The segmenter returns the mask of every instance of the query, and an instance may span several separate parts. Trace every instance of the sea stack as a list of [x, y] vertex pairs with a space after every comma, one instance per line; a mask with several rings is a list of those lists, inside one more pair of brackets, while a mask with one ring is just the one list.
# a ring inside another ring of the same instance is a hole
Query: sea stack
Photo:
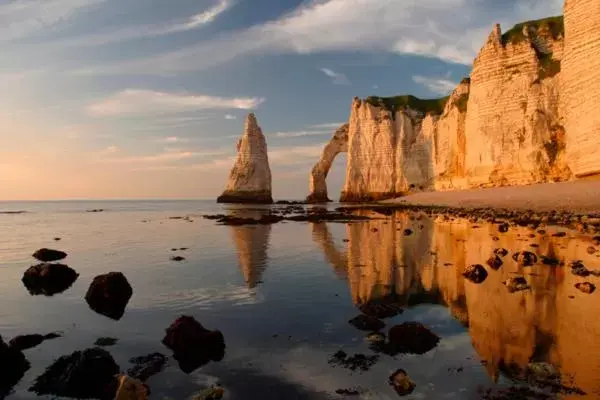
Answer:
[[223, 193], [217, 200], [218, 203], [238, 203], [269, 204], [273, 203], [271, 184], [271, 173], [268, 160], [267, 147], [266, 140], [258, 124], [254, 114], [250, 113], [247, 117], [245, 123], [245, 129], [242, 138], [238, 141], [237, 146], [238, 155], [229, 177], [227, 187]]

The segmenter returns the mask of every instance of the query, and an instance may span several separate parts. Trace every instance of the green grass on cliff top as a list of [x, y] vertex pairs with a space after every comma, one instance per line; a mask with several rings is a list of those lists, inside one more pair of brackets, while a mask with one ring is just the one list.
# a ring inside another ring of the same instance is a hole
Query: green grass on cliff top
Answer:
[[511, 43], [516, 44], [526, 39], [522, 32], [524, 25], [533, 28], [537, 32], [542, 29], [547, 29], [555, 40], [564, 35], [564, 21], [563, 16], [557, 16], [536, 20], [528, 21], [517, 24], [511, 29], [506, 32], [502, 35], [502, 41], [504, 44]]
[[445, 106], [450, 96], [436, 99], [420, 99], [411, 95], [401, 95], [403, 96], [387, 97], [383, 97], [371, 96], [366, 99], [366, 102], [374, 106], [382, 107], [394, 113], [399, 110], [408, 108], [428, 114], [433, 114], [435, 115], [442, 114]]

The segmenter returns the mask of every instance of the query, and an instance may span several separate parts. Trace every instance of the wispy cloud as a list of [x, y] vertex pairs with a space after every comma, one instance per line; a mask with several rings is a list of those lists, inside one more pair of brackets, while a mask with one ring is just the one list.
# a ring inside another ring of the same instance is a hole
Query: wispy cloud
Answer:
[[348, 85], [351, 83], [350, 82], [345, 74], [336, 72], [330, 69], [326, 68], [320, 68], [320, 71], [324, 73], [328, 77], [332, 78], [332, 83], [338, 85]]
[[266, 100], [264, 98], [254, 97], [243, 97], [231, 98], [197, 94], [171, 93], [146, 90], [127, 89], [107, 98], [91, 104], [87, 107], [87, 111], [90, 115], [97, 116], [109, 116], [129, 114], [146, 114], [158, 112], [176, 112], [194, 110], [217, 109], [233, 109], [250, 110], [256, 108]]
[[446, 78], [432, 77], [417, 76], [413, 76], [413, 81], [418, 84], [425, 86], [430, 92], [444, 96], [449, 94], [457, 87], [458, 83], [450, 80]]
[[[143, 59], [132, 60], [79, 71], [87, 73], [120, 73], [127, 71], [150, 73], [170, 73], [206, 69], [244, 55], [260, 53], [296, 53], [303, 54], [338, 51], [359, 51], [409, 54], [436, 58], [449, 62], [469, 65], [496, 21], [502, 23], [505, 29], [522, 20], [533, 19], [561, 12], [561, 0], [529, 0], [525, 6], [520, 2], [513, 2], [505, 7], [492, 7], [496, 0], [367, 0], [355, 1], [350, 8], [345, 0], [321, 0], [310, 2], [280, 19], [228, 34], [213, 40], [202, 41], [186, 48]], [[377, 29], [373, 29], [373, 21], [377, 22]], [[450, 13], [454, 18], [447, 18]]]
[[230, 114], [225, 114], [224, 118], [227, 120], [235, 120], [238, 118], [234, 115]]
[[337, 129], [342, 125], [346, 123], [344, 122], [332, 122], [330, 123], [324, 123], [312, 125], [311, 128], [318, 129], [333, 129], [331, 130]]
[[40, 33], [51, 28], [59, 22], [63, 22], [69, 19], [78, 12], [85, 8], [105, 2], [107, 0], [14, 0], [10, 1], [4, 1], [0, 6], [0, 41], [7, 41], [19, 39], [34, 34]]
[[184, 20], [174, 21], [164, 24], [151, 24], [125, 27], [112, 31], [80, 36], [66, 39], [53, 44], [58, 47], [103, 45], [137, 39], [156, 37], [161, 36], [198, 29], [214, 21], [223, 13], [233, 6], [234, 0], [220, 0], [208, 9], [192, 16]]
[[207, 157], [219, 157], [224, 155], [227, 151], [219, 149], [201, 150], [165, 149], [165, 151], [158, 153], [143, 155], [122, 155], [123, 152], [115, 146], [111, 146], [99, 152], [98, 151], [96, 162], [103, 164], [163, 164], [167, 165], [172, 162]]

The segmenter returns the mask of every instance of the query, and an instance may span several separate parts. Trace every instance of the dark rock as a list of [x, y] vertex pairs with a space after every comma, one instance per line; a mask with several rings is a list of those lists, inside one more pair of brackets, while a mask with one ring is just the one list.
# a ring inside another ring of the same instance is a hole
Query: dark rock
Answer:
[[403, 236], [408, 236], [412, 235], [413, 231], [410, 229], [405, 229], [403, 233], [405, 235]]
[[517, 252], [512, 255], [513, 260], [517, 262], [519, 265], [524, 266], [531, 266], [538, 262], [537, 261], [537, 256], [533, 253], [528, 251], [520, 251], [522, 252]]
[[379, 319], [373, 316], [370, 316], [362, 314], [348, 321], [351, 325], [360, 330], [365, 331], [379, 331], [385, 327], [385, 323]]
[[498, 225], [498, 231], [502, 233], [508, 232], [509, 228], [509, 224], [508, 223], [505, 223]]
[[564, 232], [558, 232], [551, 235], [554, 237], [564, 237], [568, 235]]
[[173, 356], [177, 360], [182, 371], [186, 373], [189, 373], [211, 361], [221, 361], [225, 353], [225, 343], [223, 335], [220, 331], [210, 331], [205, 328], [191, 316], [181, 316], [166, 329], [166, 334], [162, 342], [167, 347], [173, 351]]
[[375, 232], [374, 233], [379, 231], [378, 228], [371, 228], [371, 232]]
[[30, 367], [30, 364], [27, 360], [22, 352], [16, 348], [8, 345], [0, 338], [0, 399], [4, 398], [11, 393], [13, 388], [23, 377]]
[[541, 256], [541, 260], [542, 264], [552, 266], [556, 266], [560, 265], [560, 260], [557, 259], [553, 257], [547, 256]]
[[389, 378], [388, 382], [394, 389], [399, 396], [405, 396], [410, 394], [415, 390], [416, 385], [408, 376], [405, 370], [399, 369], [392, 374]]
[[95, 277], [87, 291], [85, 298], [91, 309], [100, 314], [115, 320], [119, 320], [123, 316], [126, 307], [133, 293], [131, 286], [123, 274], [119, 272], [109, 272], [111, 273], [100, 275]]
[[91, 213], [95, 213], [104, 212], [104, 209], [89, 209], [91, 210], [86, 210], [86, 212]]
[[498, 270], [503, 264], [503, 262], [501, 258], [497, 255], [493, 255], [488, 259], [486, 263], [491, 268], [495, 270]]
[[34, 384], [29, 390], [39, 395], [48, 395], [86, 399], [112, 399], [115, 393], [109, 389], [117, 383], [115, 375], [119, 373], [119, 367], [108, 352], [99, 348], [92, 348], [84, 351], [76, 351], [70, 355], [61, 357], [48, 367], [44, 373], [37, 378]]
[[55, 236], [54, 241], [59, 241], [62, 239], [60, 237], [56, 237]]
[[172, 259], [170, 260], [178, 262], [186, 260], [185, 259], [185, 257], [179, 256], [175, 256], [170, 258]]
[[572, 274], [573, 274], [577, 276], [586, 277], [590, 275], [591, 273], [580, 260], [576, 260], [578, 261], [573, 261], [570, 265], [571, 270]]
[[178, 249], [181, 251], [185, 251], [190, 249], [186, 247], [182, 247]]
[[328, 359], [328, 364], [330, 365], [343, 367], [353, 371], [359, 370], [363, 372], [367, 371], [379, 360], [379, 356], [377, 355], [368, 356], [363, 354], [355, 354], [350, 356], [341, 349]]
[[38, 260], [42, 262], [52, 262], [61, 260], [67, 257], [67, 253], [57, 250], [45, 248], [42, 248], [33, 253], [32, 256]]
[[9, 346], [16, 349], [20, 351], [36, 347], [44, 341], [60, 337], [60, 335], [55, 333], [45, 335], [37, 334], [23, 335], [17, 336], [9, 341]]
[[118, 342], [118, 338], [102, 337], [96, 340], [94, 344], [95, 346], [106, 347], [112, 346], [116, 344]]
[[584, 293], [590, 294], [594, 292], [596, 288], [595, 285], [589, 282], [582, 282], [584, 283], [579, 283], [575, 284], [575, 287], [580, 291]]
[[507, 249], [503, 248], [497, 248], [494, 250], [494, 254], [501, 257], [505, 257], [509, 253]]
[[597, 252], [597, 249], [593, 246], [589, 246], [587, 249], [587, 253], [589, 254], [593, 254]]
[[436, 347], [440, 340], [438, 336], [420, 323], [416, 322], [406, 322], [391, 328], [388, 334], [387, 352], [393, 354], [405, 353], [416, 354], [424, 354]]
[[370, 301], [359, 306], [359, 309], [363, 314], [381, 319], [391, 318], [404, 312], [402, 300], [394, 295], [386, 296], [386, 297]]
[[344, 396], [357, 396], [362, 394], [364, 392], [360, 390], [353, 388], [348, 388], [344, 389], [337, 389], [335, 392], [336, 394]]
[[519, 291], [525, 290], [530, 288], [525, 278], [523, 277], [512, 277], [502, 283], [506, 286], [510, 293], [513, 293]]
[[127, 374], [131, 377], [138, 379], [143, 382], [155, 375], [163, 371], [166, 365], [168, 358], [164, 355], [160, 353], [153, 353], [148, 355], [133, 358], [129, 360], [134, 366], [128, 370]]
[[484, 267], [478, 264], [474, 264], [476, 265], [471, 265], [465, 268], [465, 270], [462, 275], [467, 279], [472, 282], [478, 284], [482, 283], [487, 278], [488, 274]]
[[61, 293], [71, 287], [78, 277], [78, 274], [72, 269], [66, 265], [60, 264], [43, 263], [31, 267], [25, 272], [22, 278], [23, 283], [31, 295], [41, 295], [52, 296], [56, 294]]

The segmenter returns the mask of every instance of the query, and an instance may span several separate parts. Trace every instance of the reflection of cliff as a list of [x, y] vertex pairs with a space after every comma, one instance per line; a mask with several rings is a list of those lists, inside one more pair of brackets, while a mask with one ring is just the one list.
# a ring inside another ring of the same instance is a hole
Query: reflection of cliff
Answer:
[[[267, 267], [268, 257], [267, 252], [271, 229], [271, 225], [253, 225], [251, 226], [231, 226], [232, 232], [232, 237], [237, 250], [240, 268], [244, 276], [245, 281], [249, 288], [255, 288], [260, 281], [262, 274]], [[254, 218], [258, 219], [262, 215], [258, 211], [254, 213], [246, 211], [242, 214], [236, 211], [236, 215], [242, 217]]]
[[[574, 378], [574, 383], [589, 392], [595, 389], [597, 374], [600, 370], [600, 344], [596, 339], [600, 329], [600, 322], [594, 317], [600, 313], [600, 302], [595, 298], [596, 294], [585, 295], [576, 291], [573, 284], [585, 280], [571, 274], [567, 267], [551, 267], [542, 265], [526, 268], [520, 267], [508, 256], [504, 258], [504, 265], [497, 271], [487, 268], [489, 275], [486, 281], [479, 285], [464, 281], [461, 273], [466, 265], [484, 263], [496, 247], [503, 247], [512, 252], [523, 250], [533, 251], [539, 255], [552, 255], [567, 262], [580, 258], [589, 269], [600, 268], [600, 260], [586, 251], [589, 244], [582, 239], [556, 238], [550, 236], [530, 238], [531, 229], [511, 227], [509, 233], [499, 234], [496, 226], [483, 224], [479, 227], [465, 220], [445, 220], [440, 217], [433, 219], [424, 216], [413, 219], [398, 213], [389, 220], [375, 220], [347, 226], [348, 248], [346, 274], [353, 301], [357, 306], [389, 297], [407, 306], [425, 303], [437, 303], [448, 307], [453, 316], [467, 326], [474, 348], [486, 363], [486, 368], [493, 379], [497, 378], [502, 367], [509, 365], [524, 367], [530, 362], [548, 362], [560, 368], [563, 374]], [[524, 274], [533, 290], [510, 294], [502, 282], [515, 274]], [[408, 237], [403, 234], [404, 228], [410, 228], [414, 233]], [[530, 247], [534, 240], [540, 247]], [[501, 240], [493, 241], [492, 236], [498, 236]]]

